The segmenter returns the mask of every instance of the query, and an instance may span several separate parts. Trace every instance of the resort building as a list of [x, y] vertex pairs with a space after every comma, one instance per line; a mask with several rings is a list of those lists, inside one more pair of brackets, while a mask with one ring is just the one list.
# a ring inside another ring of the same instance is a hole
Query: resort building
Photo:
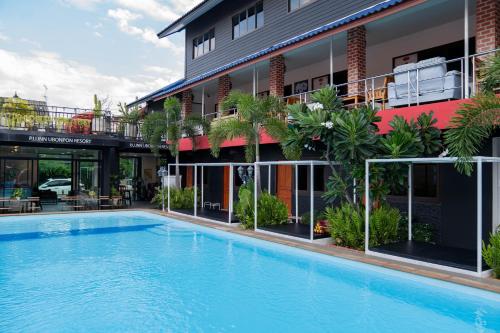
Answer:
[[[62, 210], [60, 198], [74, 194], [90, 195], [94, 197], [111, 194], [111, 188], [119, 186], [127, 191], [130, 200], [150, 200], [158, 183], [156, 171], [161, 163], [166, 164], [152, 154], [147, 144], [142, 139], [140, 133], [140, 122], [129, 122], [118, 116], [99, 110], [52, 106], [43, 101], [24, 100], [15, 94], [14, 97], [4, 97], [0, 99], [0, 198], [11, 198], [14, 190], [19, 187], [23, 190], [23, 197], [38, 196], [47, 209]], [[113, 181], [120, 185], [112, 186]], [[5, 202], [1, 207], [6, 208]]]
[[[182, 104], [182, 115], [199, 115], [212, 122], [238, 116], [238, 110], [223, 110], [221, 104], [231, 91], [238, 90], [258, 96], [277, 95], [288, 104], [309, 103], [313, 92], [327, 85], [334, 85], [347, 108], [367, 104], [380, 110], [382, 120], [379, 125], [381, 134], [387, 133], [389, 121], [397, 114], [411, 120], [422, 113], [433, 111], [439, 128], [446, 129], [459, 106], [478, 91], [478, 68], [485, 58], [497, 51], [500, 44], [500, 3], [496, 0], [338, 0], [241, 0], [235, 1], [205, 0], [157, 34], [160, 39], [183, 31], [185, 35], [185, 61], [184, 78], [138, 99], [128, 106], [143, 106], [148, 113], [162, 110], [165, 98], [176, 95]], [[436, 242], [445, 248], [463, 249], [458, 259], [448, 258], [454, 268], [477, 271], [477, 238], [469, 236], [476, 233], [477, 208], [475, 198], [476, 178], [463, 176], [455, 172], [452, 164], [420, 164], [413, 168], [411, 204], [415, 221], [433, 225], [437, 231]], [[196, 151], [192, 150], [191, 139], [185, 138], [180, 141], [180, 169], [183, 187], [200, 187], [203, 195], [194, 211], [200, 216], [206, 205], [229, 212], [230, 217], [211, 214], [213, 219], [232, 221], [232, 202], [237, 199], [238, 188], [242, 181], [236, 171], [244, 160], [244, 141], [239, 139], [223, 142], [219, 159], [212, 156], [206, 133], [199, 132]], [[309, 204], [309, 197], [314, 210], [322, 208], [322, 195], [329, 175], [326, 167], [320, 164], [313, 166], [269, 165], [267, 171], [262, 173], [262, 182], [287, 205], [290, 215], [298, 215], [299, 206]], [[491, 172], [485, 172], [483, 200], [490, 209], [484, 209], [481, 228], [485, 238], [498, 224], [498, 186], [491, 179], [498, 168], [490, 163]], [[284, 160], [279, 144], [264, 132], [261, 139], [261, 161]], [[498, 140], [490, 140], [481, 156], [499, 156]], [[408, 208], [407, 197], [394, 194], [390, 200], [403, 211]], [[305, 235], [298, 229], [280, 231], [286, 235], [309, 238], [309, 225]], [[320, 160], [319, 153], [305, 152], [304, 160]], [[222, 163], [202, 168], [200, 163]]]

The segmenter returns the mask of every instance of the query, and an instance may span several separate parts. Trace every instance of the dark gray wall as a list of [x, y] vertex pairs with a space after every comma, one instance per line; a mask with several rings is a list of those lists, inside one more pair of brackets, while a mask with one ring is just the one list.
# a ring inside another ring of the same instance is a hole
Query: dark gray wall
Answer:
[[[186, 78], [190, 78], [270, 46], [282, 41], [358, 11], [380, 2], [380, 0], [319, 0], [289, 14], [287, 0], [264, 0], [264, 11], [265, 23], [263, 27], [235, 40], [232, 40], [232, 16], [257, 2], [253, 0], [232, 0], [225, 1], [208, 12], [186, 28]], [[192, 58], [192, 40], [212, 28], [215, 28], [216, 45], [215, 50], [196, 59]]]

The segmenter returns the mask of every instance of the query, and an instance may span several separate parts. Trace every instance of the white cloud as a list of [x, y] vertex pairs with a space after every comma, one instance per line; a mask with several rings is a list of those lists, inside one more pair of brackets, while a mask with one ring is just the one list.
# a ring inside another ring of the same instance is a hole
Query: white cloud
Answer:
[[6, 35], [0, 31], [0, 41], [8, 41], [10, 38]]
[[38, 42], [24, 37], [20, 39], [20, 41], [29, 45], [36, 48], [41, 48], [41, 44]]
[[96, 31], [94, 31], [94, 36], [99, 37], [97, 38], [102, 38], [103, 36], [100, 32]]
[[121, 8], [116, 9], [112, 9], [108, 10], [108, 16], [112, 18], [116, 21], [118, 26], [121, 31], [130, 35], [135, 36], [140, 38], [144, 41], [152, 44], [158, 47], [169, 49], [178, 55], [182, 54], [183, 48], [173, 43], [169, 40], [165, 38], [159, 40], [155, 31], [151, 28], [142, 28], [131, 24], [131, 22], [135, 21], [143, 17], [142, 15], [130, 12], [129, 10]]
[[[137, 76], [131, 77], [107, 75], [99, 72], [93, 67], [77, 62], [64, 59], [55, 53], [34, 51], [27, 55], [9, 51], [0, 48], [0, 78], [0, 96], [12, 96], [16, 90], [20, 97], [30, 99], [41, 99], [44, 92], [43, 85], [48, 86], [48, 94], [49, 104], [80, 107], [91, 107], [93, 94], [96, 93], [100, 96], [108, 96], [112, 99], [114, 107], [120, 101], [130, 102], [134, 100], [136, 96], [140, 97], [162, 87], [182, 76], [182, 70], [171, 70], [170, 75], [144, 76]], [[160, 67], [152, 67], [148, 71], [154, 73], [156, 68], [160, 72]], [[169, 73], [168, 69], [164, 69], [164, 73]]]
[[180, 16], [169, 7], [163, 5], [155, 0], [143, 0], [139, 1], [135, 0], [115, 0], [119, 5], [133, 10], [139, 11], [155, 19], [169, 22], [174, 20]]
[[75, 7], [85, 10], [91, 10], [95, 9], [96, 5], [97, 5], [103, 2], [103, 0], [59, 0], [63, 5]]

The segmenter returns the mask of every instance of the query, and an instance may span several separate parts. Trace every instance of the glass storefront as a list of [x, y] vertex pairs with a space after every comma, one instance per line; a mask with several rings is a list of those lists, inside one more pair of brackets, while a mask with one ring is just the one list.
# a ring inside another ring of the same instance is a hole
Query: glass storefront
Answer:
[[100, 194], [100, 152], [96, 150], [55, 148], [26, 147], [12, 146], [0, 146], [0, 197], [10, 198], [17, 189], [21, 189], [23, 198], [41, 193], [48, 194], [52, 197], [59, 198], [64, 195], [77, 194]]

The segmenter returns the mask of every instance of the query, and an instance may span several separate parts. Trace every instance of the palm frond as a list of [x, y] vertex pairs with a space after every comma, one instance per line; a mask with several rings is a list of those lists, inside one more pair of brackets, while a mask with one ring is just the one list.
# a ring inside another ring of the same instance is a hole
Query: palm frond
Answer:
[[450, 124], [451, 128], [445, 133], [445, 141], [451, 156], [459, 157], [456, 166], [458, 171], [467, 175], [471, 175], [473, 170], [472, 157], [480, 151], [482, 142], [490, 136], [495, 128], [499, 127], [500, 121], [500, 98], [492, 93], [481, 94], [474, 98], [471, 103], [463, 104], [460, 109], [456, 112], [457, 115], [451, 119]]

